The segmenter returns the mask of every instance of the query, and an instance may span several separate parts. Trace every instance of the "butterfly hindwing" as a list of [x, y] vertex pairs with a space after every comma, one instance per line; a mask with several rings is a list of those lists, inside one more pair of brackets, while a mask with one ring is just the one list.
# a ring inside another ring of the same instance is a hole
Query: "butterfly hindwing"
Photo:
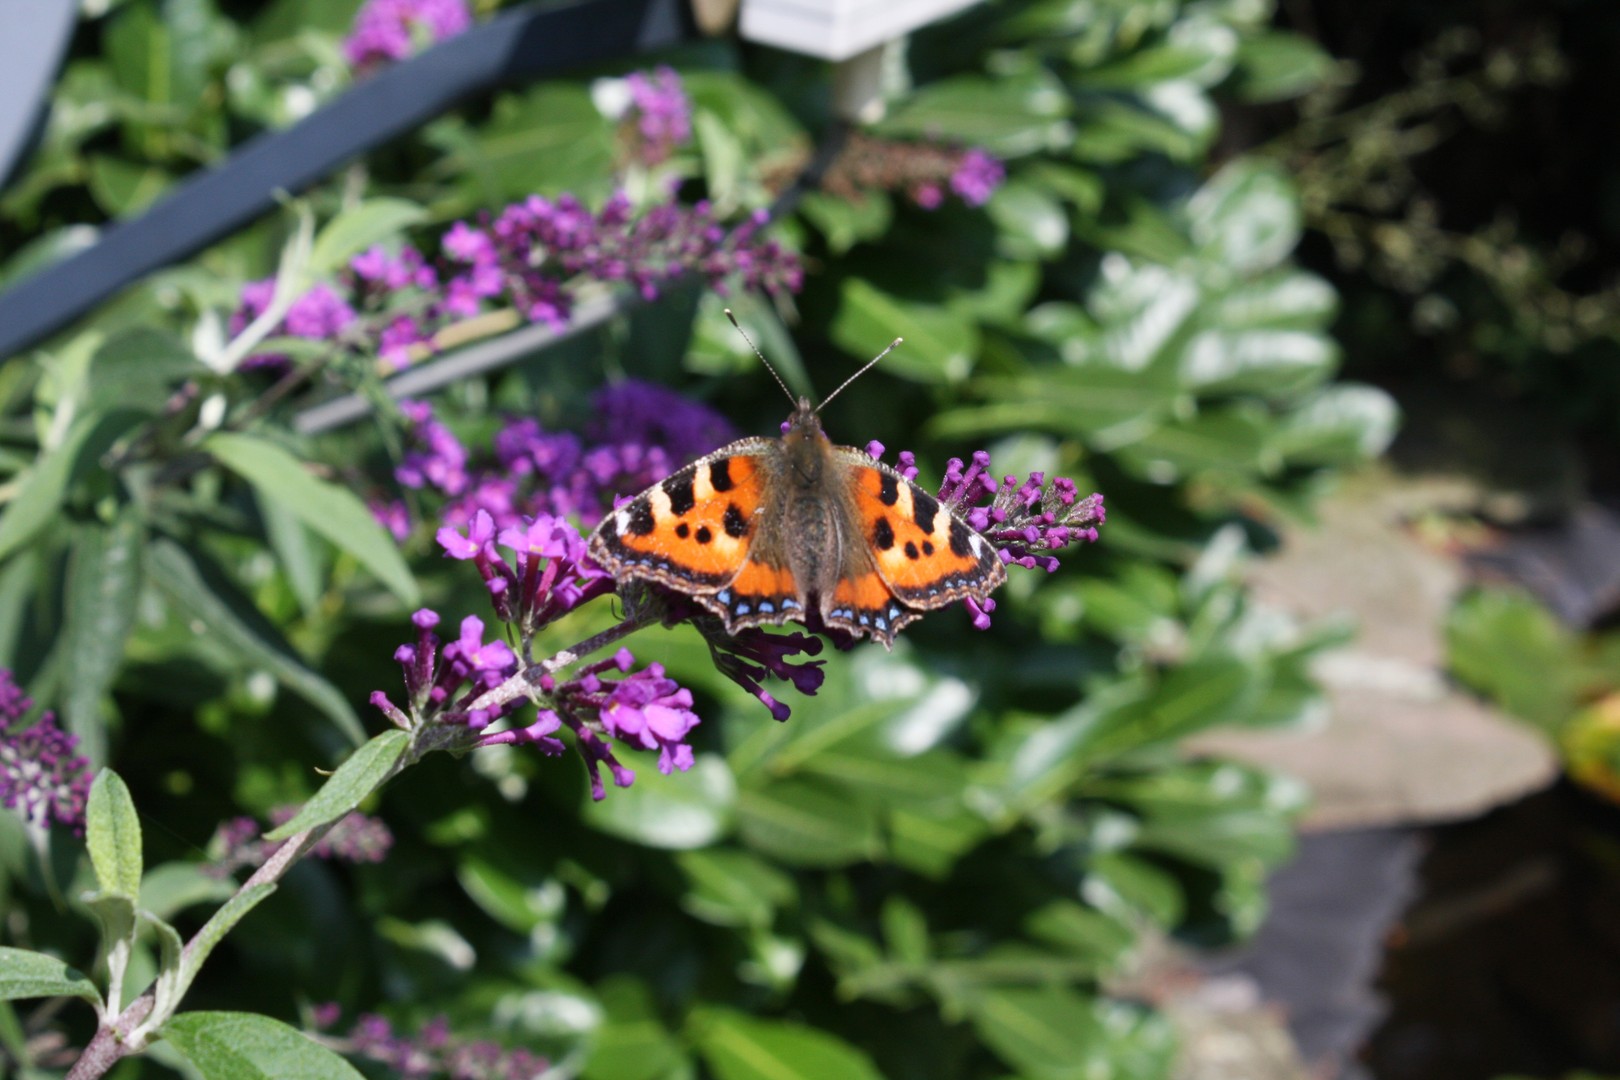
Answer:
[[651, 579], [694, 595], [712, 594], [728, 585], [746, 565], [764, 495], [764, 473], [757, 440], [741, 440], [678, 471], [610, 513], [591, 540], [591, 555], [615, 575]]
[[929, 610], [966, 597], [983, 598], [1005, 581], [1005, 571], [993, 544], [963, 522], [937, 500], [897, 472], [854, 450], [844, 456], [865, 543], [870, 547], [876, 569], [895, 597], [908, 607]]

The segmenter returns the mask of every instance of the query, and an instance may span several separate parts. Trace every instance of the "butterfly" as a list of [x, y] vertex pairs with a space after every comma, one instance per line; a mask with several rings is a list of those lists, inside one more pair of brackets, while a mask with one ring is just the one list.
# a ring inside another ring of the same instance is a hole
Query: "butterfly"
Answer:
[[652, 582], [686, 595], [721, 619], [728, 634], [765, 624], [815, 621], [858, 637], [868, 635], [891, 648], [896, 632], [926, 612], [966, 598], [985, 599], [1007, 576], [994, 544], [911, 481], [862, 450], [830, 443], [817, 414], [853, 377], [815, 408], [801, 396], [779, 439], [745, 437], [677, 471], [605, 516], [589, 541], [590, 556], [622, 584], [634, 580]]

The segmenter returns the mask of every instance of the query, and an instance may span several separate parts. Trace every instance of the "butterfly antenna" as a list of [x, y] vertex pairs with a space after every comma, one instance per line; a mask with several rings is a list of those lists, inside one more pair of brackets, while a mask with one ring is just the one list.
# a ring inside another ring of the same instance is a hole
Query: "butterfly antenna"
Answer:
[[797, 405], [798, 400], [789, 389], [782, 378], [773, 366], [768, 361], [743, 328], [731, 310], [726, 308], [724, 313], [733, 326], [741, 335], [753, 350], [762, 363], [773, 376], [791, 402]]
[[903, 337], [897, 337], [891, 344], [848, 378], [821, 402], [815, 409], [817, 413], [861, 375], [876, 364], [904, 341]]

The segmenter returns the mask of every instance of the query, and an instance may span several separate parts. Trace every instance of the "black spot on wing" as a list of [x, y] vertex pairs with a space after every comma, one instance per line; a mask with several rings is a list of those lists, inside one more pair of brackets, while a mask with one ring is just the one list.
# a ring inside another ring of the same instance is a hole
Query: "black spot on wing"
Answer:
[[899, 486], [897, 477], [884, 471], [881, 475], [880, 488], [880, 501], [887, 506], [894, 506], [898, 500]]
[[919, 551], [915, 543], [911, 541], [907, 541], [904, 547], [904, 553], [908, 559], [915, 560], [919, 557]]
[[728, 505], [723, 518], [723, 526], [727, 535], [733, 538], [741, 538], [747, 534], [749, 528], [747, 519], [736, 505], [733, 503]]
[[656, 523], [649, 500], [643, 497], [638, 499], [631, 505], [627, 530], [631, 535], [644, 536], [651, 534], [656, 529]]
[[731, 490], [734, 486], [734, 482], [730, 474], [730, 458], [722, 458], [712, 462], [708, 465], [710, 485], [715, 492], [725, 492]]
[[683, 471], [663, 481], [662, 486], [670, 501], [672, 512], [678, 516], [683, 516], [695, 506], [693, 472]]
[[918, 489], [913, 495], [914, 519], [918, 527], [926, 534], [933, 534], [935, 519], [940, 509], [937, 500]]
[[952, 520], [949, 529], [949, 540], [951, 552], [956, 556], [964, 558], [971, 554], [970, 535], [967, 529], [960, 521]]
[[889, 550], [895, 544], [895, 537], [892, 526], [887, 518], [879, 518], [873, 530], [872, 542], [880, 550]]
[[707, 525], [698, 527], [694, 538], [700, 544], [709, 544], [713, 538], [713, 534]]

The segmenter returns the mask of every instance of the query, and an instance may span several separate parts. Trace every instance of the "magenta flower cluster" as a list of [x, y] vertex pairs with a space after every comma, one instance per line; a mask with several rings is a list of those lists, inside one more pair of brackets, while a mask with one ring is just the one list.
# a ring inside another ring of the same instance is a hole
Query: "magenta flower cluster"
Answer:
[[47, 711], [31, 723], [25, 719], [34, 702], [16, 685], [12, 672], [0, 667], [0, 806], [18, 812], [29, 825], [42, 830], [53, 823], [71, 828], [77, 834], [82, 834], [87, 800], [92, 780], [89, 760], [77, 753], [78, 737], [61, 730], [54, 713]]
[[362, 1014], [347, 1033], [340, 1036], [329, 1033], [341, 1020], [342, 1008], [333, 1002], [315, 1006], [311, 1020], [321, 1040], [340, 1052], [370, 1060], [387, 1068], [393, 1075], [414, 1080], [431, 1077], [444, 1077], [448, 1080], [534, 1080], [548, 1070], [548, 1059], [522, 1048], [506, 1049], [492, 1041], [462, 1039], [453, 1034], [445, 1017], [434, 1018], [413, 1035], [398, 1034], [388, 1020], [376, 1014]]
[[[447, 325], [499, 307], [514, 308], [526, 319], [562, 328], [571, 321], [578, 287], [587, 282], [627, 284], [649, 300], [675, 280], [694, 273], [723, 293], [733, 286], [772, 294], [799, 290], [804, 276], [797, 255], [761, 233], [768, 219], [763, 210], [734, 226], [720, 222], [707, 201], [690, 207], [672, 200], [638, 210], [619, 192], [595, 212], [568, 193], [551, 200], [537, 195], [475, 222], [457, 222], [441, 236], [436, 260], [407, 244], [396, 252], [377, 246], [355, 257], [334, 282], [317, 284], [294, 301], [275, 333], [298, 338], [337, 341], [360, 355], [375, 353], [388, 370], [397, 370], [432, 351], [434, 334]], [[234, 336], [267, 310], [274, 294], [273, 279], [246, 284], [229, 324]], [[285, 355], [266, 353], [247, 357], [243, 368], [282, 371], [290, 364]]]
[[472, 21], [466, 0], [367, 0], [357, 13], [350, 33], [343, 43], [343, 54], [352, 67], [362, 70], [405, 58], [427, 45], [458, 35], [468, 29]]
[[[610, 508], [615, 496], [642, 489], [695, 458], [737, 437], [733, 428], [719, 413], [654, 384], [628, 380], [601, 388], [590, 400], [590, 421], [582, 432], [548, 431], [533, 417], [512, 418], [496, 433], [487, 452], [475, 455], [443, 424], [425, 402], [406, 402], [402, 407], [409, 422], [409, 448], [395, 472], [396, 480], [405, 488], [434, 497], [432, 513], [446, 525], [466, 530], [480, 510], [488, 514], [497, 530], [520, 527], [528, 518], [569, 516], [591, 527]], [[403, 501], [373, 503], [374, 514], [403, 541], [411, 521]]]
[[690, 140], [692, 133], [692, 108], [679, 76], [671, 67], [661, 66], [650, 72], [634, 72], [627, 76], [626, 83], [630, 97], [630, 106], [624, 119], [634, 132], [637, 159], [650, 167], [669, 159], [675, 148]]

